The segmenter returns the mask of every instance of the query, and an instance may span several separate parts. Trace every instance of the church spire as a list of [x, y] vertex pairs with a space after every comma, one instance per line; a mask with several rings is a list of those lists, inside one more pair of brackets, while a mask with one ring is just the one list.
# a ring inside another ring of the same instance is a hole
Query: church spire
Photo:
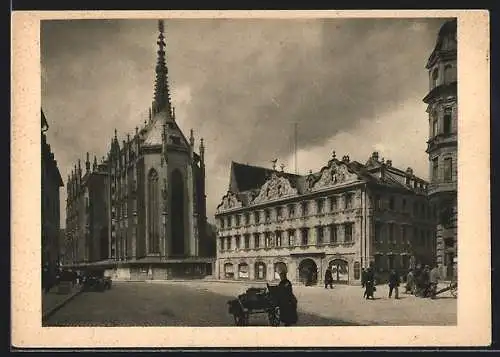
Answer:
[[157, 44], [158, 44], [156, 71], [155, 85], [153, 109], [153, 115], [165, 109], [169, 114], [171, 111], [170, 96], [168, 84], [168, 70], [166, 65], [165, 48], [164, 25], [163, 20], [159, 20], [158, 27], [159, 32]]

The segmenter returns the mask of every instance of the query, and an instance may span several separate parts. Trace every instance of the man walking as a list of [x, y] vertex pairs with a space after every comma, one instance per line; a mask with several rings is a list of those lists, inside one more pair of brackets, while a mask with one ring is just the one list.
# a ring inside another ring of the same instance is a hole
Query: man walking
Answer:
[[332, 290], [333, 288], [333, 278], [332, 271], [330, 267], [329, 266], [326, 270], [324, 279], [325, 289], [327, 289], [329, 285]]
[[394, 290], [395, 294], [395, 299], [399, 299], [399, 291], [400, 279], [399, 275], [395, 269], [392, 269], [389, 278], [389, 298], [393, 297], [392, 296], [392, 293]]

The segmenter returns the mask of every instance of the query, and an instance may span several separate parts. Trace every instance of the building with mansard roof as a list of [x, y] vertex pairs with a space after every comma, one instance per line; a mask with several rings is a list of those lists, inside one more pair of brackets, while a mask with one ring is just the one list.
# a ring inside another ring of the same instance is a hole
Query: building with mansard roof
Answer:
[[86, 163], [86, 173], [82, 175], [80, 162], [68, 179], [67, 228], [67, 239], [73, 253], [72, 264], [79, 267], [94, 266], [107, 267], [113, 278], [138, 280], [151, 279], [168, 279], [183, 276], [203, 276], [211, 273], [214, 260], [210, 230], [207, 224], [205, 186], [205, 148], [202, 138], [196, 152], [194, 134], [192, 129], [189, 138], [184, 135], [176, 120], [175, 111], [171, 103], [168, 80], [168, 71], [165, 60], [165, 42], [163, 20], [159, 24], [156, 76], [153, 102], [149, 112], [149, 118], [141, 128], [136, 127], [134, 135], [129, 134], [120, 143], [116, 130], [106, 157], [98, 164], [95, 157], [92, 170], [88, 153]]
[[457, 19], [444, 23], [439, 32], [435, 47], [428, 60], [426, 66], [429, 77], [429, 91], [423, 100], [427, 105], [427, 109], [429, 125], [429, 138], [426, 151], [429, 155], [430, 169], [430, 182], [428, 194], [432, 204], [436, 206], [437, 216], [436, 238], [437, 248], [437, 263], [444, 278], [452, 278], [456, 273], [457, 245], [457, 173], [458, 163], [457, 159], [458, 133], [457, 111], [458, 107], [457, 90]]
[[216, 273], [219, 279], [256, 280], [279, 280], [278, 271], [285, 266], [291, 281], [308, 284], [316, 284], [322, 281], [327, 267], [332, 267], [335, 283], [360, 284], [361, 269], [374, 264], [379, 279], [386, 278], [389, 270], [395, 268], [404, 273], [415, 264], [432, 264], [434, 257], [434, 219], [426, 194], [428, 182], [414, 175], [411, 167], [403, 171], [393, 166], [391, 160], [379, 159], [378, 153], [374, 152], [365, 164], [350, 160], [346, 154], [340, 161], [334, 154], [331, 160], [316, 173], [311, 172], [307, 175], [296, 175], [277, 170], [231, 162], [229, 190], [222, 198], [215, 216], [218, 229]]

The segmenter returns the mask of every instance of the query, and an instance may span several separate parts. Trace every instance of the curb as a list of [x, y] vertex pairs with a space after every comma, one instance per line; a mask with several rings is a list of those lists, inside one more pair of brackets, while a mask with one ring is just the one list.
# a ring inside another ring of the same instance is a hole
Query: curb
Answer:
[[56, 312], [64, 306], [78, 295], [83, 292], [83, 288], [81, 288], [71, 294], [65, 299], [55, 306], [46, 312], [44, 314], [42, 311], [42, 322], [46, 320]]

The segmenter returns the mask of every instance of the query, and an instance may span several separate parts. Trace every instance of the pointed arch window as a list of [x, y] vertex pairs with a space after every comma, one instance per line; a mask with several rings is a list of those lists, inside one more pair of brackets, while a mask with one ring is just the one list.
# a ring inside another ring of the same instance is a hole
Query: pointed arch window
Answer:
[[160, 234], [159, 215], [159, 188], [158, 183], [159, 179], [158, 174], [155, 169], [151, 169], [148, 175], [148, 226], [149, 239], [148, 243], [149, 249], [149, 253], [159, 253], [159, 238]]

